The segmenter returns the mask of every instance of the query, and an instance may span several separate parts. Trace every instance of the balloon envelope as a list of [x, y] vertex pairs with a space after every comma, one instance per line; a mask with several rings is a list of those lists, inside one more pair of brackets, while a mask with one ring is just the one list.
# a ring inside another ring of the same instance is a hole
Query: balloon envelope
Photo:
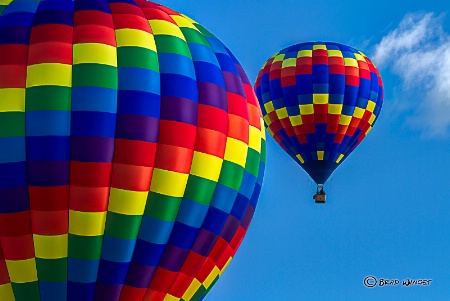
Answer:
[[378, 71], [370, 59], [361, 52], [351, 47], [336, 43], [324, 42], [308, 42], [291, 46], [276, 53], [264, 64], [256, 80], [255, 91], [261, 106], [268, 131], [275, 140], [311, 177], [318, 184], [324, 184], [333, 172], [366, 136], [372, 128], [380, 112], [383, 101], [383, 85]]
[[216, 38], [196, 22], [163, 6], [140, 0], [74, 0], [5, 0], [0, 7], [0, 300], [43, 301], [84, 300], [201, 300], [222, 273], [239, 246], [248, 228], [256, 206], [263, 178], [265, 149], [263, 120], [256, 97], [245, 73], [230, 51]]

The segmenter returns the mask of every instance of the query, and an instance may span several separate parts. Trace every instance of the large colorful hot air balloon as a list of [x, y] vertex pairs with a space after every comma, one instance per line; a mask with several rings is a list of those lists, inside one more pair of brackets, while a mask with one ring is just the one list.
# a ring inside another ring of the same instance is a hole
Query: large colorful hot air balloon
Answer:
[[255, 89], [269, 133], [274, 139], [310, 176], [321, 188], [334, 170], [340, 165], [371, 130], [380, 112], [383, 101], [383, 87], [380, 75], [374, 64], [361, 52], [351, 47], [336, 43], [324, 42], [309, 42], [290, 46], [276, 53], [263, 66], [256, 80]]
[[237, 250], [251, 221], [262, 184], [265, 152], [265, 136], [261, 112], [251, 85], [242, 68], [228, 49], [202, 26], [185, 16], [155, 3], [138, 0], [2, 0], [0, 8], [0, 301], [64, 301], [201, 300], [221, 274]]

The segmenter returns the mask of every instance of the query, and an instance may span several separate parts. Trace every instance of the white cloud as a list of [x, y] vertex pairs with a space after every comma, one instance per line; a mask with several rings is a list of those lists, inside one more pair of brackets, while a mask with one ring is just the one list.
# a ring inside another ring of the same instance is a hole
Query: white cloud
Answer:
[[398, 94], [402, 97], [397, 99], [396, 108], [407, 112], [407, 124], [422, 131], [425, 136], [444, 136], [449, 134], [450, 124], [450, 34], [445, 32], [442, 26], [444, 15], [436, 16], [432, 13], [417, 13], [406, 15], [397, 28], [387, 34], [375, 48], [372, 58], [380, 69], [387, 69], [398, 76], [402, 83]]

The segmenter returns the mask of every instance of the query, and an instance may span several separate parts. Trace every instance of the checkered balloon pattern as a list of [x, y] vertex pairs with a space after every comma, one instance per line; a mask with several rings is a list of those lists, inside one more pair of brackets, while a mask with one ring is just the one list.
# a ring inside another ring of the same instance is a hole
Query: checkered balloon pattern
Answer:
[[353, 151], [372, 129], [379, 114], [383, 103], [383, 86], [379, 72], [369, 58], [356, 49], [338, 43], [322, 42], [309, 42], [290, 46], [273, 55], [264, 65], [260, 71], [255, 84], [255, 91], [260, 104], [268, 131], [274, 139], [311, 177], [318, 184], [324, 184], [333, 172], [349, 155]]
[[222, 43], [198, 23], [183, 15], [155, 3], [141, 0], [0, 0], [0, 301], [80, 301], [149, 300], [153, 301], [202, 300], [232, 259], [249, 227], [262, 185], [265, 157], [265, 133], [261, 111], [250, 82], [236, 59]]

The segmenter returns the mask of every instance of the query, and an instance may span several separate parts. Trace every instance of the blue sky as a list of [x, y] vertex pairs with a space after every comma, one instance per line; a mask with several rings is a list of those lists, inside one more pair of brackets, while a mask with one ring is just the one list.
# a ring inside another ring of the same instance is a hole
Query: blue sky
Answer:
[[[227, 45], [242, 64], [250, 79], [254, 81], [261, 66], [273, 53], [292, 44], [309, 41], [335, 41], [358, 48], [370, 57], [379, 68], [385, 85], [385, 103], [374, 130], [336, 171], [326, 185], [328, 200], [326, 205], [315, 205], [311, 199], [316, 187], [304, 171], [268, 136], [266, 174], [259, 203], [250, 229], [233, 261], [207, 297], [205, 301], [334, 300], [439, 301], [450, 300], [450, 22], [448, 1], [351, 1], [241, 0], [217, 1], [195, 0], [186, 1], [160, 0], [162, 4], [188, 15], [203, 25]], [[408, 287], [397, 286], [366, 288], [362, 280], [368, 275], [391, 279], [432, 279], [431, 285]]]

